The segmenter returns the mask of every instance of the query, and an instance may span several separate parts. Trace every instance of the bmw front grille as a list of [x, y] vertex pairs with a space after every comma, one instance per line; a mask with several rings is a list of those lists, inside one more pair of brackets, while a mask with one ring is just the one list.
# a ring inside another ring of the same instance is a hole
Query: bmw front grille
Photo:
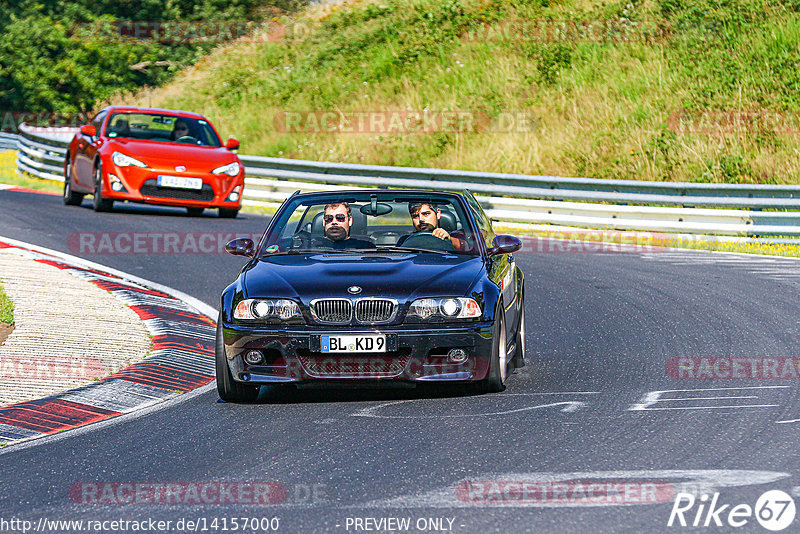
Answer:
[[332, 299], [317, 299], [311, 302], [311, 308], [312, 314], [317, 321], [327, 324], [347, 324], [351, 321], [352, 315], [352, 303], [349, 299], [343, 298], [334, 298]]
[[390, 321], [395, 315], [397, 308], [397, 301], [392, 299], [380, 298], [363, 298], [357, 300], [355, 306], [355, 313], [356, 321], [360, 323], [384, 323]]
[[398, 309], [398, 303], [395, 299], [366, 297], [355, 299], [355, 306], [353, 300], [345, 298], [334, 298], [316, 299], [310, 302], [311, 315], [319, 322], [325, 324], [351, 324], [355, 309], [355, 321], [360, 324], [374, 324], [387, 323], [394, 319]]

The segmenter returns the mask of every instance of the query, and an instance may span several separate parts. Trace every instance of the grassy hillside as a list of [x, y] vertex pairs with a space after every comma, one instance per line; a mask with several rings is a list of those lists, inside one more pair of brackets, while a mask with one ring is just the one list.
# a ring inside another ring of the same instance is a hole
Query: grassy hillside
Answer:
[[[338, 7], [315, 7], [294, 19], [282, 19], [289, 29], [286, 40], [278, 43], [241, 43], [220, 48], [166, 86], [121, 100], [200, 111], [210, 116], [223, 131], [242, 140], [242, 153], [322, 160], [589, 177], [721, 182], [800, 183], [800, 157], [796, 116], [800, 111], [800, 0], [659, 0], [596, 2], [581, 0], [353, 0]], [[287, 133], [281, 130], [282, 113], [290, 111], [421, 111], [466, 111], [481, 118], [479, 131], [412, 133], [370, 131], [366, 133]], [[725, 129], [709, 124], [687, 128], [675, 124], [676, 113], [693, 119], [715, 111], [749, 111], [749, 121]], [[518, 111], [533, 117], [523, 131], [503, 132], [496, 122]], [[512, 31], [521, 21], [536, 22], [544, 31]], [[771, 123], [752, 112], [770, 112]], [[567, 33], [553, 31], [566, 21]], [[592, 29], [574, 30], [590, 20]], [[775, 125], [776, 116], [788, 122]]]

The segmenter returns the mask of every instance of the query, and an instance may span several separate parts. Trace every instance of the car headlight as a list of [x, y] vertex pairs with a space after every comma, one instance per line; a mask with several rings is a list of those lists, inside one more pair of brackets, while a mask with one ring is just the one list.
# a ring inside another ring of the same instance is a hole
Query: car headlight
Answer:
[[240, 171], [239, 166], [237, 162], [233, 162], [231, 163], [217, 168], [212, 171], [213, 174], [226, 174], [232, 177], [237, 176]]
[[299, 307], [294, 301], [286, 299], [246, 299], [241, 301], [236, 305], [233, 315], [235, 319], [244, 320], [271, 321], [290, 321], [302, 319], [302, 314]]
[[483, 314], [479, 304], [473, 298], [459, 297], [457, 298], [424, 298], [415, 300], [411, 303], [407, 317], [408, 319], [425, 321], [430, 320], [439, 321], [451, 319], [473, 319], [478, 318]]
[[135, 166], [138, 167], [146, 167], [146, 164], [138, 160], [120, 152], [114, 152], [112, 155], [112, 159], [113, 163], [119, 167]]

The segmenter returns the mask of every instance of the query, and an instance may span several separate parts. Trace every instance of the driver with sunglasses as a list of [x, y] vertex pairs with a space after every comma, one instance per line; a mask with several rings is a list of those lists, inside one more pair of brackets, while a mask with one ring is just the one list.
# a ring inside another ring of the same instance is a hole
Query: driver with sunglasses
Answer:
[[341, 202], [337, 203], [332, 203], [325, 206], [323, 218], [324, 230], [324, 236], [316, 245], [340, 249], [376, 248], [374, 244], [370, 241], [351, 237], [350, 233], [353, 222], [350, 205], [346, 202]]

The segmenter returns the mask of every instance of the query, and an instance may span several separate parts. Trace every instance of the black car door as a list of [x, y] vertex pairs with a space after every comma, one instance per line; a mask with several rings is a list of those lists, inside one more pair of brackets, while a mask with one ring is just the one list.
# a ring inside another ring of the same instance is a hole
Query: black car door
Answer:
[[[489, 277], [500, 287], [503, 302], [506, 334], [506, 340], [513, 340], [519, 321], [519, 313], [516, 300], [518, 298], [515, 262], [512, 254], [499, 254], [489, 258]], [[488, 249], [492, 247], [495, 235], [491, 220], [482, 208], [472, 193], [468, 190], [463, 193], [474, 215], [480, 233]]]

